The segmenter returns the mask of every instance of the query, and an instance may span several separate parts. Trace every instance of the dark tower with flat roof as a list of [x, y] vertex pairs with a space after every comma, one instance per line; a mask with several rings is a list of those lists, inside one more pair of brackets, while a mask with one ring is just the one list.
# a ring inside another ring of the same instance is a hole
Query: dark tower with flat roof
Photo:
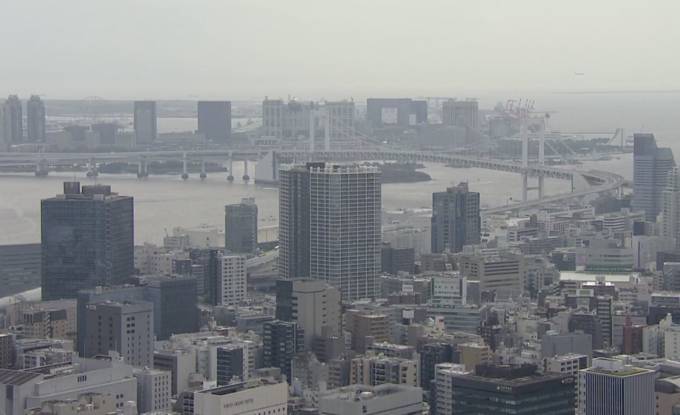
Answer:
[[134, 225], [133, 198], [112, 193], [110, 186], [98, 185], [80, 187], [80, 182], [65, 182], [64, 193], [41, 201], [42, 295], [43, 301], [62, 298], [75, 298], [78, 290], [123, 283], [134, 273]]
[[197, 105], [198, 115], [198, 132], [205, 135], [206, 139], [216, 142], [221, 143], [228, 141], [231, 135], [231, 101], [199, 101]]

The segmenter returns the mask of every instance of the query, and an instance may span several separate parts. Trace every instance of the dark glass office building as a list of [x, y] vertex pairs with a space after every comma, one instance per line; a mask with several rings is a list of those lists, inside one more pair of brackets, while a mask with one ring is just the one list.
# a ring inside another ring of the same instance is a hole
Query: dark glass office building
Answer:
[[178, 277], [154, 276], [143, 280], [144, 288], [144, 299], [154, 304], [154, 325], [157, 329], [155, 334], [160, 339], [168, 339], [173, 334], [197, 332], [199, 328], [199, 310], [197, 304], [197, 280], [192, 277]]
[[442, 363], [457, 362], [459, 359], [459, 354], [454, 345], [452, 344], [440, 342], [424, 344], [420, 351], [421, 386], [425, 392], [434, 390], [431, 385], [435, 378], [435, 365]]
[[157, 138], [157, 118], [156, 101], [134, 101], [134, 130], [137, 145], [151, 144]]
[[453, 376], [452, 392], [453, 412], [458, 415], [498, 414], [505, 413], [532, 415], [571, 415], [575, 413], [575, 400], [576, 396], [573, 376], [569, 374], [537, 374], [535, 365], [511, 366], [478, 365], [474, 374], [458, 374]]
[[46, 135], [46, 115], [44, 103], [38, 95], [32, 95], [26, 104], [27, 120], [27, 140], [30, 142], [44, 142]]
[[431, 235], [431, 253], [440, 253], [445, 251], [458, 252], [462, 251], [464, 245], [480, 244], [481, 230], [480, 197], [479, 192], [469, 192], [467, 183], [462, 183], [455, 187], [448, 188], [446, 192], [433, 193], [432, 202]]
[[112, 193], [110, 186], [98, 185], [80, 187], [80, 182], [65, 182], [64, 187], [64, 194], [41, 201], [42, 300], [50, 300], [64, 298], [75, 298], [79, 290], [123, 283], [127, 281], [134, 271], [134, 225], [133, 198]]
[[230, 138], [231, 132], [231, 101], [199, 101], [197, 105], [198, 117], [198, 132], [205, 135], [206, 139], [217, 142], [225, 142]]
[[286, 374], [286, 379], [291, 383], [291, 361], [295, 354], [304, 351], [304, 330], [298, 326], [296, 322], [289, 322], [276, 320], [264, 324], [263, 337], [263, 359], [264, 367], [275, 367], [280, 368], [282, 374]]
[[245, 198], [238, 204], [225, 205], [225, 250], [235, 253], [245, 254], [250, 253], [255, 253], [257, 249], [257, 232], [258, 208], [253, 198]]
[[224, 386], [229, 385], [233, 381], [235, 377], [242, 380], [247, 373], [244, 373], [246, 365], [245, 366], [244, 361], [247, 357], [244, 353], [244, 346], [240, 344], [227, 344], [216, 348], [216, 357], [217, 363], [216, 367], [217, 373], [217, 386]]
[[323, 164], [315, 164], [309, 163], [305, 166], [296, 166], [286, 169], [281, 169], [279, 173], [279, 253], [278, 266], [279, 276], [284, 279], [305, 278], [310, 278], [310, 227], [309, 200], [310, 177], [309, 169], [314, 166], [322, 166]]

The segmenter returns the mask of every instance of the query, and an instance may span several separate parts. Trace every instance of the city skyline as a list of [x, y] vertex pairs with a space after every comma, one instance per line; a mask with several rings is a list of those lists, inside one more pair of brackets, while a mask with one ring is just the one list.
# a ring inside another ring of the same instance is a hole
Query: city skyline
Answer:
[[680, 171], [673, 154], [680, 154], [680, 59], [672, 53], [680, 38], [678, 1], [660, 0], [652, 4], [631, 0], [551, 2], [536, 0], [425, 1], [413, 3], [384, 0], [334, 2], [249, 0], [120, 0], [41, 2], [28, 0], [2, 5], [0, 93], [0, 410], [5, 415], [456, 415], [460, 414], [680, 415]]

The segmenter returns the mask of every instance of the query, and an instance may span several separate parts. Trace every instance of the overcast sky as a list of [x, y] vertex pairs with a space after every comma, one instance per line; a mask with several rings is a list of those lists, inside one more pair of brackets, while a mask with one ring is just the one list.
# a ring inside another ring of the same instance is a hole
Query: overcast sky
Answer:
[[0, 0], [0, 93], [43, 94], [49, 99], [100, 96], [106, 98], [215, 98], [238, 99], [296, 96], [322, 98], [413, 95], [459, 96], [478, 91], [508, 90], [515, 91], [680, 89], [680, 0], [226, 0]]

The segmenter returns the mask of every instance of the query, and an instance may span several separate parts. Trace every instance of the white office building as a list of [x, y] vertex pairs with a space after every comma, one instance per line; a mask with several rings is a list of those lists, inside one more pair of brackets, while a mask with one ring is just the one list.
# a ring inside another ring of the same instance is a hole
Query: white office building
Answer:
[[[430, 296], [432, 304], [441, 306], [452, 305], [465, 305], [467, 294], [467, 279], [458, 272], [442, 272], [432, 275], [431, 282], [431, 291]], [[431, 275], [427, 273], [423, 276], [427, 277]]]
[[241, 383], [200, 391], [194, 392], [194, 415], [226, 415], [230, 414], [249, 415], [287, 415], [288, 385], [284, 382], [277, 382], [265, 379], [258, 379], [250, 382]]
[[438, 415], [453, 414], [453, 382], [454, 376], [469, 373], [462, 364], [445, 363], [435, 364], [435, 377], [433, 386], [434, 390], [432, 396], [434, 398], [431, 405]]
[[380, 174], [377, 168], [354, 165], [326, 165], [311, 167], [310, 172], [310, 197], [309, 201], [310, 227], [310, 274], [312, 278], [323, 280], [340, 289], [343, 299], [348, 300], [373, 297], [375, 293], [376, 279], [380, 272], [381, 254], [381, 195]]
[[167, 371], [146, 368], [135, 370], [134, 375], [137, 380], [137, 406], [140, 414], [167, 411], [170, 409], [171, 405], [170, 399], [172, 386], [171, 373]]
[[592, 367], [579, 371], [579, 398], [578, 415], [630, 415], [655, 414], [655, 385], [656, 373], [652, 370], [626, 365], [621, 360], [606, 358], [595, 358], [592, 363]]
[[100, 394], [115, 402], [115, 408], [120, 409], [125, 407], [128, 401], [135, 401], [137, 397], [137, 385], [132, 366], [126, 365], [116, 358], [108, 359], [84, 359], [76, 358], [73, 364], [66, 364], [52, 368], [50, 374], [6, 369], [0, 369], [0, 412], [4, 415], [22, 415], [28, 410], [41, 407], [46, 401], [69, 401], [76, 400], [87, 394]]
[[246, 257], [239, 255], [225, 255], [220, 258], [220, 277], [219, 281], [220, 305], [237, 305], [246, 298], [247, 290]]

